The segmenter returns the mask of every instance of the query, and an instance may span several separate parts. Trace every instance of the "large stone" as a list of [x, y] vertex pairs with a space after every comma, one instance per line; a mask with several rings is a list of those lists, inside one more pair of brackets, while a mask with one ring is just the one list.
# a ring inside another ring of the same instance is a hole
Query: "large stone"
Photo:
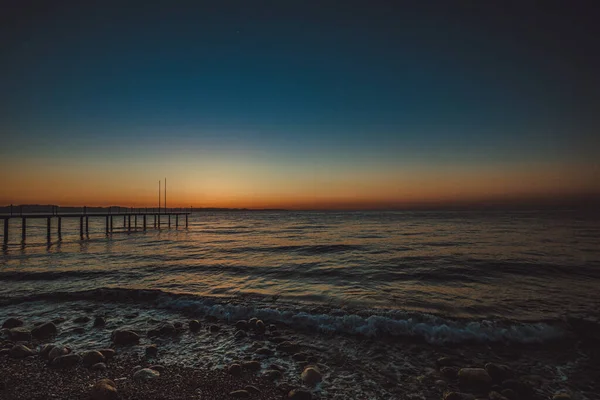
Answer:
[[140, 339], [139, 335], [134, 332], [127, 330], [115, 330], [112, 335], [112, 340], [114, 344], [121, 345], [127, 345], [138, 344]]
[[133, 378], [137, 381], [146, 381], [157, 378], [160, 376], [160, 372], [147, 368], [143, 368], [134, 373]]
[[57, 328], [55, 324], [51, 322], [47, 322], [34, 328], [31, 332], [31, 335], [37, 339], [44, 339], [48, 338], [57, 334]]
[[148, 346], [147, 346], [145, 350], [145, 355], [148, 357], [156, 357], [157, 353], [158, 353], [158, 349], [156, 344], [152, 344]]
[[116, 400], [119, 398], [115, 383], [108, 379], [102, 379], [94, 384], [91, 390], [90, 395], [93, 400]]
[[488, 363], [485, 365], [485, 369], [493, 380], [493, 382], [500, 383], [504, 381], [513, 377], [513, 372], [510, 367], [506, 365], [493, 363]]
[[239, 364], [231, 364], [228, 368], [228, 373], [234, 376], [240, 376], [242, 373], [242, 366]]
[[51, 361], [60, 356], [66, 355], [70, 353], [70, 349], [66, 347], [62, 346], [55, 346], [49, 351], [48, 356], [48, 360]]
[[83, 363], [84, 365], [89, 367], [95, 364], [104, 362], [105, 361], [105, 357], [104, 356], [101, 352], [97, 351], [87, 351], [83, 356]]
[[322, 376], [320, 372], [317, 368], [313, 367], [308, 367], [306, 368], [305, 368], [301, 375], [301, 378], [304, 383], [310, 386], [314, 386], [318, 383], [322, 381]]
[[263, 374], [264, 377], [272, 381], [280, 379], [284, 376], [283, 375], [281, 371], [274, 369], [270, 369], [272, 370], [266, 370]]
[[296, 353], [292, 355], [292, 359], [293, 359], [296, 361], [307, 361], [307, 360], [308, 355], [305, 353], [300, 352], [302, 353]]
[[230, 396], [234, 398], [248, 398], [250, 397], [250, 393], [246, 390], [242, 390], [236, 390], [229, 393]]
[[441, 374], [445, 377], [449, 379], [455, 379], [457, 378], [459, 369], [456, 367], [442, 367], [440, 370]]
[[108, 348], [104, 349], [97, 350], [101, 353], [102, 353], [106, 360], [109, 360], [113, 358], [115, 354], [116, 353], [114, 349], [111, 349]]
[[247, 333], [241, 329], [234, 334], [234, 338], [237, 340], [239, 340], [243, 339], [247, 337]]
[[190, 331], [194, 332], [198, 332], [201, 328], [201, 323], [197, 320], [190, 320], [188, 324]]
[[244, 331], [248, 330], [248, 322], [245, 320], [240, 320], [236, 322], [235, 326], [236, 330], [240, 330]]
[[221, 329], [219, 325], [212, 325], [209, 327], [209, 331], [213, 333], [219, 332]]
[[256, 361], [248, 361], [242, 363], [242, 367], [245, 369], [254, 370], [252, 371], [257, 371], [261, 369], [261, 365], [260, 362]]
[[105, 363], [101, 362], [94, 364], [91, 367], [92, 370], [97, 371], [103, 371], [107, 370], [107, 367]]
[[266, 331], [266, 326], [262, 320], [257, 320], [254, 325], [254, 328], [257, 333], [262, 334]]
[[259, 319], [255, 317], [248, 319], [248, 328], [250, 329], [254, 329], [255, 325], [258, 320]]
[[74, 354], [68, 354], [66, 355], [62, 355], [57, 357], [52, 360], [51, 365], [52, 365], [59, 368], [63, 368], [72, 367], [80, 363], [81, 359], [80, 355]]
[[45, 344], [40, 351], [40, 355], [43, 359], [48, 360], [50, 351], [56, 346], [53, 344]]
[[454, 392], [449, 392], [444, 396], [444, 400], [475, 400], [475, 396], [471, 394], [466, 393]]
[[24, 358], [30, 356], [35, 355], [35, 351], [32, 350], [26, 346], [25, 345], [17, 344], [12, 347], [9, 351], [9, 356], [13, 358]]
[[21, 320], [17, 318], [16, 318], [13, 317], [9, 318], [3, 323], [2, 328], [7, 329], [11, 329], [23, 326], [24, 322]]
[[312, 396], [311, 392], [304, 389], [294, 389], [289, 392], [287, 398], [293, 400], [312, 400]]
[[492, 383], [492, 379], [484, 368], [461, 368], [458, 373], [459, 385], [462, 390], [472, 391], [479, 392], [486, 392], [490, 388]]
[[505, 389], [509, 389], [516, 393], [519, 399], [526, 399], [532, 397], [534, 393], [533, 387], [528, 383], [515, 379], [509, 379], [502, 382], [502, 387]]
[[287, 341], [286, 341], [277, 345], [277, 351], [278, 351], [291, 354], [297, 353], [300, 349], [300, 345], [298, 343]]
[[446, 366], [460, 366], [460, 361], [457, 357], [451, 356], [445, 356], [437, 359], [436, 362], [437, 367], [440, 368]]
[[100, 316], [97, 316], [94, 321], [93, 326], [97, 328], [102, 327], [106, 325], [106, 321], [104, 317]]
[[8, 330], [8, 335], [11, 340], [16, 341], [24, 341], [26, 342], [31, 341], [32, 337], [30, 330], [24, 327], [17, 327]]

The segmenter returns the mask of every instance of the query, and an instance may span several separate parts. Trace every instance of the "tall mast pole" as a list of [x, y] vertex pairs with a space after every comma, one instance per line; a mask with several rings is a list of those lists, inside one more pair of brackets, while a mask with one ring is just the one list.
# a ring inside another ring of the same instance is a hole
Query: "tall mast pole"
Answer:
[[161, 182], [159, 179], [159, 184], [158, 201], [158, 210], [160, 214], [161, 206]]
[[167, 181], [165, 176], [165, 181], [164, 196], [164, 200], [165, 214], [167, 211]]

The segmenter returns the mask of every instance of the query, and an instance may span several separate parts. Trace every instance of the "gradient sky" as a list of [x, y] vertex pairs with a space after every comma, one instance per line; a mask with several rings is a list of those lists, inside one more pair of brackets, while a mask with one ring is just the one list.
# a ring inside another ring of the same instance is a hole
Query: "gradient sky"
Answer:
[[600, 77], [598, 12], [583, 7], [584, 2], [539, 2], [538, 8], [523, 2], [339, 2], [305, 1], [169, 2], [127, 8], [111, 2], [5, 2], [0, 18], [0, 204], [22, 203], [155, 206], [158, 179], [168, 177], [170, 206], [329, 208], [377, 208], [430, 203], [500, 201], [505, 199], [550, 198], [600, 194]]

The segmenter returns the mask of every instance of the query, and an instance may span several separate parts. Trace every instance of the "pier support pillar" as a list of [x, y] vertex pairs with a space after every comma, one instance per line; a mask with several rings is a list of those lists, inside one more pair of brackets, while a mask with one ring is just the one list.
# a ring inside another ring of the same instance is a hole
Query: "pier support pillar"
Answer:
[[58, 239], [60, 240], [62, 237], [62, 218], [60, 217], [58, 217], [57, 226]]
[[86, 216], [85, 221], [86, 231], [86, 235], [89, 235], [89, 217]]
[[80, 217], [80, 238], [83, 239], [84, 233], [83, 228], [84, 230], [83, 226], [84, 222], [84, 217]]
[[178, 228], [178, 224], [179, 226], [178, 219], [179, 215], [177, 214], [175, 217], [175, 226], [177, 230]]
[[168, 218], [168, 228], [172, 227], [171, 226], [171, 216], [169, 213]]
[[186, 230], [188, 227], [188, 214], [186, 214], [185, 218]]
[[131, 215], [129, 215], [128, 218], [128, 231], [131, 231]]
[[51, 241], [51, 217], [48, 217], [47, 220], [47, 242], [50, 243]]
[[134, 228], [137, 232], [137, 215], [135, 215], [134, 218]]
[[144, 214], [143, 217], [143, 231], [146, 231], [146, 214]]
[[22, 242], [25, 243], [26, 239], [26, 218], [22, 218]]
[[107, 236], [109, 233], [109, 216], [106, 216], [105, 219], [105, 232]]
[[6, 218], [4, 220], [4, 235], [3, 240], [5, 245], [6, 244], [8, 243], [9, 227], [9, 220], [10, 219]]
[[157, 217], [157, 223], [158, 229], [160, 229], [161, 223], [160, 213]]
[[127, 218], [124, 214], [123, 219], [123, 228], [125, 231], [126, 227], [126, 220]]
[[113, 230], [113, 217], [111, 214], [110, 219], [110, 231], [112, 234]]
[[156, 215], [153, 215], [153, 226], [156, 230], [157, 224], [157, 220]]

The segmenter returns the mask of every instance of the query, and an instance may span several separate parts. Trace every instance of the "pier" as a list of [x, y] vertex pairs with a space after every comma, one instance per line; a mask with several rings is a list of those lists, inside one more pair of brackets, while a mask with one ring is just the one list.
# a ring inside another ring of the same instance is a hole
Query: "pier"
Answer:
[[[90, 219], [99, 219], [104, 221], [105, 232], [106, 236], [110, 235], [114, 232], [128, 232], [145, 231], [149, 229], [172, 229], [172, 219], [174, 219], [175, 230], [180, 228], [180, 216], [187, 230], [189, 226], [189, 216], [192, 212], [193, 208], [136, 208], [110, 207], [106, 209], [88, 209], [88, 207], [81, 207], [77, 209], [69, 208], [61, 211], [59, 207], [55, 206], [47, 210], [26, 211], [21, 208], [14, 210], [11, 205], [8, 212], [0, 213], [0, 217], [3, 227], [3, 243], [8, 245], [9, 237], [9, 220], [14, 219], [21, 219], [21, 242], [25, 244], [27, 236], [27, 220], [32, 219], [46, 219], [46, 235], [48, 244], [52, 242], [52, 230], [54, 226], [59, 241], [62, 237], [62, 221], [67, 218], [79, 219], [79, 233], [82, 240], [89, 235], [89, 225]], [[122, 226], [119, 225], [122, 218]]]

